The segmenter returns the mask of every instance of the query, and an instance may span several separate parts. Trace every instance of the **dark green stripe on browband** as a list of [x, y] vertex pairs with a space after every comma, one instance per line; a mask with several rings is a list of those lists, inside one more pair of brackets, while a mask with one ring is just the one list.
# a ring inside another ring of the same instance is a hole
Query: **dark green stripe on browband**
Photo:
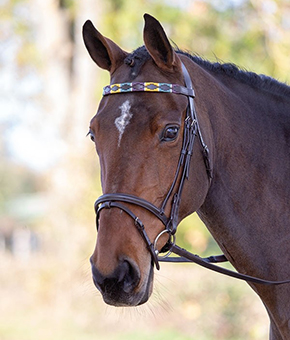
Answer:
[[135, 82], [131, 83], [118, 83], [105, 86], [103, 90], [103, 96], [114, 94], [122, 93], [137, 92], [149, 92], [170, 93], [181, 94], [186, 96], [195, 97], [194, 90], [185, 87], [177, 84], [162, 83], [148, 82]]

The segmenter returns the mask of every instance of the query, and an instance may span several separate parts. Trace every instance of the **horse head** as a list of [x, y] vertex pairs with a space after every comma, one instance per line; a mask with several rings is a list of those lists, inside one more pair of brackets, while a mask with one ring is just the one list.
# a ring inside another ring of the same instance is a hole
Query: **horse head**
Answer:
[[[137, 306], [147, 301], [152, 291], [155, 253], [159, 252], [167, 242], [169, 236], [167, 232], [162, 233], [167, 220], [163, 221], [162, 216], [173, 216], [172, 209], [175, 193], [180, 190], [179, 201], [176, 209], [174, 229], [181, 219], [198, 209], [203, 203], [208, 191], [209, 183], [202, 151], [203, 143], [192, 143], [192, 150], [188, 151], [189, 146], [185, 144], [189, 96], [185, 87], [183, 64], [193, 68], [188, 58], [175, 52], [159, 22], [145, 13], [144, 46], [130, 54], [124, 51], [112, 41], [99, 33], [90, 21], [86, 22], [83, 28], [84, 41], [89, 54], [98, 66], [110, 72], [111, 85], [107, 86], [97, 112], [90, 123], [90, 135], [95, 145], [100, 160], [101, 172], [101, 183], [105, 199], [97, 202], [103, 204], [97, 218], [98, 230], [97, 242], [91, 260], [94, 283], [101, 293], [105, 302], [117, 306]], [[201, 131], [192, 128], [196, 123], [193, 118], [188, 129], [188, 133], [194, 135]], [[189, 158], [186, 177], [179, 169], [187, 167], [179, 159]], [[186, 93], [181, 93], [167, 90], [172, 84]], [[203, 119], [205, 134], [208, 140], [209, 123]], [[151, 206], [159, 212], [153, 213], [146, 206]], [[142, 221], [137, 228], [136, 221]], [[181, 191], [179, 186], [183, 180]], [[107, 199], [110, 194], [113, 199]]]

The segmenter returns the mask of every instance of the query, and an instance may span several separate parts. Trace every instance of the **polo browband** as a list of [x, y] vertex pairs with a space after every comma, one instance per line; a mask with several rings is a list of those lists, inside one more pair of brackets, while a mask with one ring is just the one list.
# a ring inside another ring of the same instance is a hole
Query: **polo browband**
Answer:
[[139, 92], [150, 92], [169, 93], [180, 94], [194, 98], [195, 96], [194, 90], [183, 86], [178, 84], [163, 83], [149, 82], [133, 82], [131, 83], [117, 83], [105, 86], [103, 90], [103, 96], [120, 93]]
[[[142, 92], [159, 93], [169, 93], [186, 96], [188, 99], [188, 104], [184, 123], [182, 147], [176, 172], [171, 186], [163, 202], [159, 208], [148, 201], [133, 195], [122, 193], [115, 193], [105, 194], [99, 197], [95, 203], [96, 219], [97, 230], [99, 227], [99, 220], [100, 212], [104, 209], [118, 208], [122, 210], [134, 220], [134, 224], [145, 242], [157, 269], [160, 269], [159, 262], [175, 262], [173, 263], [188, 262], [195, 263], [206, 268], [223, 274], [232, 277], [254, 283], [272, 285], [278, 285], [290, 282], [290, 280], [284, 281], [270, 281], [239, 273], [214, 265], [213, 263], [225, 262], [229, 260], [223, 255], [202, 258], [189, 252], [175, 244], [175, 234], [177, 229], [179, 208], [181, 196], [184, 184], [189, 175], [189, 170], [195, 137], [198, 136], [202, 149], [206, 172], [210, 182], [212, 179], [212, 171], [209, 154], [209, 150], [204, 141], [199, 125], [195, 108], [194, 101], [195, 95], [191, 79], [187, 70], [182, 62], [182, 68], [185, 86], [177, 84], [146, 82], [119, 83], [108, 85], [104, 87], [103, 96], [118, 94]], [[166, 228], [159, 233], [152, 243], [147, 234], [143, 223], [127, 206], [121, 203], [127, 203], [141, 207], [147, 210], [161, 221]], [[159, 253], [156, 248], [158, 239], [166, 232], [169, 237], [168, 241]], [[168, 218], [164, 212], [166, 206], [173, 193], [170, 216]], [[175, 253], [179, 257], [169, 257], [170, 253]], [[163, 256], [157, 256], [163, 252], [168, 252]]]

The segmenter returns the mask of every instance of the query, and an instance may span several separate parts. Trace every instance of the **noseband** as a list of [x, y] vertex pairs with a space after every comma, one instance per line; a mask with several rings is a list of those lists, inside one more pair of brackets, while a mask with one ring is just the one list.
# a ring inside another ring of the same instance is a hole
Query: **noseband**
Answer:
[[[109, 85], [104, 88], [103, 96], [126, 93], [135, 92], [170, 93], [187, 96], [188, 100], [188, 104], [186, 110], [183, 133], [183, 141], [176, 172], [170, 188], [164, 200], [159, 208], [148, 201], [133, 195], [121, 193], [104, 194], [97, 199], [95, 203], [96, 218], [97, 230], [99, 227], [99, 222], [100, 212], [104, 209], [119, 208], [132, 218], [137, 229], [145, 242], [157, 269], [160, 269], [159, 261], [164, 262], [193, 262], [212, 270], [233, 277], [250, 282], [262, 284], [281, 284], [290, 282], [290, 281], [269, 281], [231, 271], [211, 263], [224, 262], [228, 259], [223, 255], [202, 258], [187, 251], [179, 247], [175, 243], [175, 235], [178, 223], [178, 216], [181, 196], [185, 181], [189, 176], [189, 171], [195, 138], [197, 135], [201, 145], [204, 162], [209, 181], [212, 179], [212, 171], [208, 148], [203, 139], [198, 121], [194, 103], [195, 95], [191, 79], [187, 70], [182, 62], [182, 68], [185, 85], [162, 83], [146, 82], [121, 83]], [[158, 234], [153, 242], [151, 242], [146, 232], [145, 227], [141, 220], [123, 203], [127, 203], [141, 207], [148, 211], [160, 220], [166, 228]], [[168, 241], [160, 252], [157, 249], [157, 243], [159, 239], [164, 234], [168, 234]], [[170, 216], [166, 216], [164, 212], [169, 200], [172, 195]], [[176, 254], [180, 257], [168, 257], [172, 253]], [[164, 256], [158, 256], [159, 253], [166, 253]]]

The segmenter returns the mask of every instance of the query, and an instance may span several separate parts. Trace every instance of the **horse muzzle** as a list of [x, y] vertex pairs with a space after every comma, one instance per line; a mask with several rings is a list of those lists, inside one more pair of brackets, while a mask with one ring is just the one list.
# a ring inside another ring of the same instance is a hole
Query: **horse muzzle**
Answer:
[[108, 275], [103, 275], [96, 267], [93, 262], [92, 258], [90, 259], [91, 265], [93, 281], [97, 289], [101, 292], [104, 302], [110, 305], [117, 306], [136, 306], [145, 303], [151, 295], [153, 282], [153, 265], [150, 266], [150, 272], [145, 283], [141, 283], [141, 275], [138, 267], [135, 262], [129, 259], [121, 260], [118, 265], [112, 273]]

